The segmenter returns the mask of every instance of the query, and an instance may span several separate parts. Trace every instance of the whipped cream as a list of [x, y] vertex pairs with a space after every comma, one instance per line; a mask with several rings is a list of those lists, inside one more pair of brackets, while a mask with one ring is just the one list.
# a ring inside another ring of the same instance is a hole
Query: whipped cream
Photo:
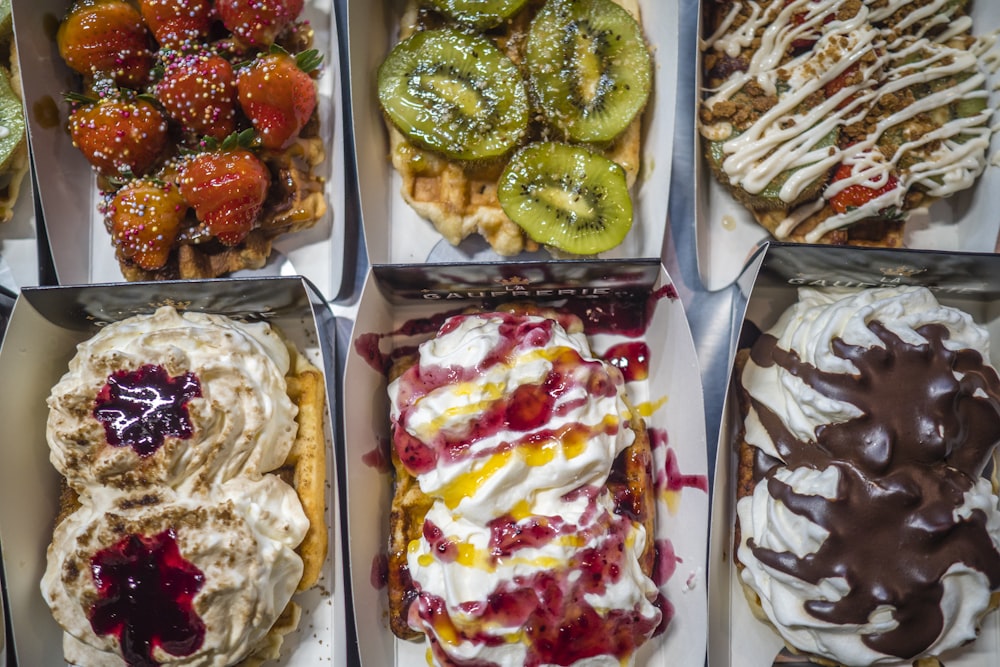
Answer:
[[[100, 592], [97, 582], [99, 574], [112, 579], [116, 561], [104, 562], [104, 571], [96, 570], [102, 550], [113, 550], [131, 535], [148, 539], [172, 529], [180, 557], [203, 575], [202, 584], [191, 600], [190, 607], [203, 624], [204, 641], [190, 655], [175, 655], [156, 647], [150, 655], [158, 664], [215, 667], [235, 664], [259, 645], [289, 601], [301, 577], [303, 564], [294, 550], [310, 527], [293, 489], [271, 474], [256, 480], [239, 477], [214, 488], [208, 497], [183, 496], [166, 487], [127, 494], [102, 486], [81, 497], [81, 507], [58, 524], [47, 554], [47, 567], [41, 583], [42, 593], [58, 623], [64, 628], [64, 654], [70, 664], [124, 666], [120, 639], [117, 633], [98, 634], [93, 627], [94, 607], [115, 596]], [[149, 574], [148, 554], [142, 553], [130, 582], [140, 582], [134, 595], [139, 601], [156, 595], [156, 590], [177, 566], [169, 557], [157, 577]], [[167, 626], [170, 610], [161, 606], [152, 609], [115, 600], [124, 619], [139, 627], [138, 638], [143, 639], [142, 628]]]
[[966, 313], [939, 304], [929, 290], [914, 286], [853, 291], [800, 288], [799, 299], [753, 347], [741, 380], [747, 395], [746, 440], [757, 449], [753, 491], [736, 504], [742, 539], [737, 552], [743, 582], [759, 597], [761, 608], [787, 643], [804, 652], [846, 665], [910, 665], [917, 657], [934, 656], [973, 640], [994, 592], [1000, 589], [1000, 500], [990, 481], [980, 476], [1000, 441], [1000, 381], [990, 364], [988, 334]]
[[48, 429], [50, 459], [76, 493], [80, 507], [60, 520], [54, 531], [41, 588], [55, 618], [64, 630], [63, 651], [68, 662], [93, 667], [152, 664], [219, 667], [233, 664], [252, 654], [271, 655], [282, 639], [269, 633], [303, 578], [303, 561], [295, 551], [311, 526], [295, 490], [272, 472], [284, 464], [297, 436], [297, 407], [288, 396], [286, 377], [295, 351], [266, 323], [245, 324], [226, 317], [164, 308], [148, 315], [139, 315], [109, 325], [78, 347], [67, 372], [50, 393]]
[[[162, 307], [152, 314], [135, 316], [106, 326], [97, 335], [79, 345], [66, 374], [52, 390], [48, 402], [50, 410], [47, 428], [51, 462], [77, 491], [91, 484], [114, 485], [126, 489], [147, 484], [165, 484], [178, 489], [217, 484], [241, 475], [258, 476], [282, 465], [296, 437], [296, 406], [287, 396], [285, 378], [290, 361], [286, 343], [265, 323], [242, 323], [222, 316], [191, 312], [180, 313], [171, 307]], [[167, 436], [153, 453], [141, 457], [133, 447], [109, 445], [104, 425], [94, 417], [95, 401], [114, 373], [134, 371], [149, 365], [163, 368], [172, 379], [191, 372], [200, 385], [200, 394], [184, 404], [193, 433], [187, 438]]]
[[388, 386], [396, 452], [433, 503], [425, 518], [422, 537], [409, 545], [408, 566], [419, 595], [410, 606], [409, 625], [425, 633], [435, 660], [482, 660], [503, 665], [546, 664], [544, 646], [566, 623], [565, 608], [553, 601], [554, 589], [610, 632], [611, 626], [629, 638], [612, 652], [581, 654], [578, 664], [618, 664], [655, 631], [660, 621], [656, 585], [642, 573], [638, 560], [649, 538], [642, 525], [616, 513], [606, 483], [615, 457], [634, 441], [620, 370], [592, 356], [584, 334], [570, 333], [553, 320], [531, 315], [488, 313], [450, 317], [436, 337], [419, 346], [419, 361]]

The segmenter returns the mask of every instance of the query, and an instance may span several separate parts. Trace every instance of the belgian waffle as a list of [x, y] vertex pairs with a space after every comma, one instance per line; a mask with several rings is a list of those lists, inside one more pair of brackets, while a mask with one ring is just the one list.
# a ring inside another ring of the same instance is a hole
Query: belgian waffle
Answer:
[[[497, 197], [497, 182], [505, 164], [503, 160], [480, 163], [466, 163], [448, 159], [431, 151], [415, 146], [387, 121], [391, 163], [402, 179], [400, 192], [404, 200], [422, 217], [431, 222], [436, 230], [451, 244], [456, 245], [472, 234], [480, 234], [498, 254], [506, 256], [537, 250], [538, 246], [503, 212]], [[641, 118], [637, 117], [621, 136], [605, 150], [605, 155], [623, 167], [630, 187], [634, 184], [639, 170], [639, 154], [641, 146]], [[533, 0], [528, 7], [503, 26], [489, 33], [514, 63], [522, 63], [524, 45], [530, 20], [541, 3]], [[400, 20], [400, 41], [425, 26], [428, 19], [415, 0], [409, 0]], [[637, 0], [614, 0], [632, 14], [638, 22], [640, 18]], [[526, 142], [543, 138], [544, 128], [535, 123], [530, 129]]]

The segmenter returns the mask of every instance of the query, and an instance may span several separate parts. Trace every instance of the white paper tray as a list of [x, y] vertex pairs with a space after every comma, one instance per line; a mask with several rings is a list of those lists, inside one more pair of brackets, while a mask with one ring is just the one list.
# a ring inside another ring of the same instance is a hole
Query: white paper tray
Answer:
[[[26, 104], [29, 111], [29, 130], [38, 178], [38, 191], [57, 278], [60, 284], [85, 284], [123, 281], [102, 216], [97, 211], [98, 195], [94, 173], [80, 152], [73, 147], [65, 126], [67, 111], [62, 96], [77, 86], [72, 72], [63, 64], [55, 44], [53, 22], [64, 16], [70, 4], [65, 0], [14, 1], [14, 20]], [[277, 238], [270, 262], [260, 270], [243, 272], [239, 275], [304, 275], [331, 299], [340, 293], [344, 276], [345, 229], [344, 164], [345, 141], [343, 123], [337, 22], [329, 0], [307, 0], [302, 17], [310, 21], [315, 31], [315, 46], [324, 56], [324, 71], [318, 83], [321, 132], [327, 146], [327, 159], [321, 167], [326, 178], [327, 214], [311, 229]], [[53, 125], [40, 110], [59, 108], [59, 121]]]
[[336, 458], [333, 448], [335, 424], [333, 407], [339, 388], [335, 379], [335, 324], [324, 299], [298, 277], [278, 278], [119, 284], [48, 288], [25, 288], [17, 301], [0, 354], [0, 376], [3, 380], [0, 420], [8, 427], [0, 452], [0, 541], [13, 635], [7, 646], [20, 665], [62, 665], [62, 633], [43, 599], [39, 588], [59, 499], [59, 475], [51, 465], [45, 435], [46, 399], [52, 386], [62, 377], [78, 343], [92, 335], [99, 324], [140, 312], [151, 312], [157, 304], [183, 303], [190, 309], [238, 316], [271, 313], [284, 334], [317, 366], [325, 369], [327, 388], [327, 490], [328, 554], [317, 588], [295, 596], [303, 611], [298, 630], [286, 637], [278, 665], [346, 664], [347, 649], [345, 599]]
[[[389, 420], [385, 377], [367, 363], [353, 344], [346, 351], [343, 410], [345, 417], [347, 519], [349, 576], [361, 663], [380, 667], [424, 664], [424, 645], [396, 639], [388, 628], [386, 591], [372, 582], [372, 569], [388, 546], [391, 475], [371, 465], [373, 452], [389, 443]], [[669, 448], [676, 456], [682, 473], [699, 477], [707, 464], [700, 374], [682, 305], [677, 297], [660, 300], [645, 336], [651, 351], [650, 380], [628, 386], [635, 402], [666, 400], [647, 420], [651, 427], [667, 431]], [[705, 560], [708, 496], [703, 489], [685, 488], [667, 509], [664, 496], [659, 498], [656, 537], [670, 539], [680, 562], [663, 590], [676, 612], [666, 632], [646, 644], [637, 655], [637, 667], [700, 666], [704, 664], [706, 632]], [[355, 341], [363, 334], [392, 332], [405, 322], [474, 304], [488, 278], [474, 279], [484, 273], [502, 275], [513, 285], [512, 277], [532, 276], [524, 290], [540, 288], [538, 276], [549, 270], [572, 276], [577, 266], [542, 264], [519, 265], [513, 273], [496, 268], [510, 264], [413, 266], [413, 277], [430, 270], [438, 289], [427, 288], [418, 277], [396, 281], [407, 286], [408, 294], [398, 299], [370, 272], [363, 290], [351, 339]], [[622, 338], [603, 334], [592, 339], [598, 353]], [[416, 344], [417, 339], [382, 340], [382, 354], [388, 354], [394, 346]], [[657, 287], [671, 285], [658, 260], [653, 264]], [[633, 265], [618, 262], [612, 271], [627, 272]], [[577, 290], [594, 283], [581, 277], [575, 284]], [[461, 288], [470, 283], [481, 285], [477, 291]], [[510, 290], [499, 285], [493, 291]]]

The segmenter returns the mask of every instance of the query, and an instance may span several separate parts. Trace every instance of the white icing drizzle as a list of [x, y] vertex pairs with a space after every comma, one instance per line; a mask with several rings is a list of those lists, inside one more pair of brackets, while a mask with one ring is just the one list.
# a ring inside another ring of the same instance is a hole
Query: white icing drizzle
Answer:
[[[1000, 55], [986, 53], [996, 42], [996, 34], [965, 49], [965, 36], [971, 28], [971, 18], [951, 16], [957, 9], [946, 0], [933, 0], [922, 7], [909, 8], [892, 30], [881, 23], [912, 4], [912, 0], [890, 0], [882, 9], [873, 9], [876, 0], [864, 0], [855, 16], [837, 19], [840, 0], [776, 0], [772, 2], [735, 3], [717, 31], [702, 43], [703, 50], [714, 50], [735, 58], [758, 42], [745, 71], [734, 72], [718, 88], [706, 91], [705, 107], [730, 99], [752, 81], [768, 95], [777, 95], [777, 103], [739, 135], [733, 135], [730, 122], [703, 125], [700, 133], [709, 140], [722, 142], [722, 169], [731, 181], [753, 195], [761, 193], [783, 172], [789, 172], [777, 195], [783, 202], [795, 202], [815, 180], [842, 163], [852, 165], [851, 175], [827, 185], [821, 198], [790, 211], [774, 232], [777, 238], [787, 238], [799, 225], [822, 210], [826, 201], [851, 185], [863, 184], [877, 190], [887, 184], [892, 173], [899, 185], [857, 207], [833, 213], [806, 235], [806, 241], [815, 242], [828, 232], [852, 224], [891, 206], [902, 211], [906, 192], [916, 186], [934, 197], [945, 197], [971, 186], [986, 166], [991, 135], [989, 103], [978, 113], [961, 118], [942, 118], [934, 131], [914, 130], [913, 119], [960, 100], [988, 98], [983, 68], [1000, 68]], [[918, 84], [939, 81], [958, 75], [966, 78], [927, 95], [880, 119], [866, 138], [843, 150], [830, 143], [838, 128], [862, 121], [880, 98]], [[859, 82], [827, 95], [827, 86], [857, 63], [860, 70]], [[891, 158], [880, 151], [879, 142], [891, 128], [901, 132], [901, 142]], [[793, 43], [820, 35], [813, 47], [782, 63]], [[733, 27], [745, 6], [748, 14], [743, 25]]]

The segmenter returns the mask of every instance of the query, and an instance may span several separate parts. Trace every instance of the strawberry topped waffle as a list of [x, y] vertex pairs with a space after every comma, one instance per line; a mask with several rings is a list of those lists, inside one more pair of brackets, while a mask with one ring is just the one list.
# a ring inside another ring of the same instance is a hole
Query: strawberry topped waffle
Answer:
[[130, 280], [215, 277], [242, 269], [259, 268], [267, 261], [274, 237], [314, 226], [327, 209], [319, 167], [326, 157], [319, 129], [316, 82], [322, 58], [312, 47], [313, 31], [300, 17], [304, 0], [141, 0], [138, 5], [122, 0], [76, 0], [61, 22], [56, 38], [63, 61], [81, 77], [82, 89], [67, 95], [70, 107], [68, 126], [71, 139], [97, 173], [100, 207], [123, 275]]

